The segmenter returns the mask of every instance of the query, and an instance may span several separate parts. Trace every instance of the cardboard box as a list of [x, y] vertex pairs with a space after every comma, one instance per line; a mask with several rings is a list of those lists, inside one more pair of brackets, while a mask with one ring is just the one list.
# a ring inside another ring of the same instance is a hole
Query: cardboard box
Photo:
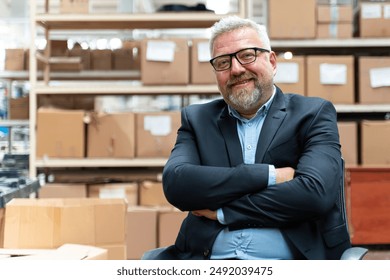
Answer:
[[355, 122], [338, 122], [339, 135], [340, 137], [341, 151], [346, 165], [358, 165], [358, 154], [359, 150], [358, 145], [358, 124]]
[[83, 198], [87, 197], [87, 188], [85, 184], [80, 184], [60, 183], [49, 183], [42, 186], [41, 187], [38, 192], [39, 198]]
[[191, 62], [190, 80], [191, 84], [216, 84], [215, 74], [211, 65], [209, 62], [210, 58], [209, 41], [205, 39], [192, 39], [191, 56]]
[[379, 57], [372, 56], [370, 57], [359, 57], [359, 103], [364, 104], [383, 104], [390, 103], [390, 57], [383, 56]]
[[9, 119], [14, 120], [28, 120], [29, 118], [29, 96], [24, 96], [26, 97], [14, 98], [10, 98], [9, 101]]
[[50, 57], [54, 57], [69, 58], [69, 61], [65, 62], [66, 61], [59, 63], [58, 62], [50, 64], [50, 70], [53, 71], [78, 71], [82, 70], [82, 68], [81, 57], [79, 62], [71, 62], [70, 52], [68, 48], [68, 44], [67, 40], [50, 40]]
[[390, 14], [389, 16], [390, 3], [372, 2], [374, 3], [360, 3], [359, 23], [360, 33], [360, 37], [372, 38], [373, 37], [390, 37]]
[[71, 243], [95, 246], [99, 247], [105, 245], [124, 245], [126, 241], [125, 234], [125, 220], [127, 207], [124, 199], [95, 199], [91, 198], [43, 199], [29, 199], [15, 198], [8, 203], [6, 208], [4, 242], [4, 248], [47, 249], [53, 249], [67, 243]]
[[4, 69], [8, 71], [23, 71], [25, 68], [25, 50], [21, 48], [16, 48], [14, 49], [5, 49], [5, 60]]
[[188, 214], [187, 212], [183, 212], [176, 210], [169, 209], [165, 210], [160, 208], [158, 215], [158, 247], [163, 247], [168, 246], [174, 244], [180, 229], [182, 223]]
[[138, 183], [107, 183], [105, 184], [92, 184], [88, 185], [88, 197], [97, 198], [107, 199], [118, 198], [125, 199], [128, 206], [134, 206], [138, 205]]
[[353, 36], [353, 24], [351, 23], [318, 23], [317, 26], [317, 38], [321, 39], [328, 38], [338, 38], [343, 39], [352, 38]]
[[294, 56], [290, 60], [280, 56], [277, 59], [277, 72], [274, 78], [274, 81], [277, 86], [281, 88], [284, 93], [296, 93], [302, 95], [306, 95], [306, 67], [305, 56]]
[[127, 259], [137, 260], [141, 258], [144, 252], [152, 249], [157, 247], [157, 213], [158, 213], [156, 208], [140, 207], [129, 207], [127, 211], [126, 237], [127, 241]]
[[353, 5], [351, 4], [329, 4], [325, 5], [319, 4], [317, 6], [317, 38], [323, 39], [328, 38], [342, 38], [344, 39], [353, 37], [354, 29], [354, 25], [353, 18], [354, 20]]
[[354, 69], [354, 57], [351, 55], [329, 56], [317, 55], [311, 55], [306, 57], [307, 67], [307, 96], [317, 96], [328, 100], [336, 104], [355, 104], [355, 92]]
[[366, 120], [361, 122], [361, 142], [362, 164], [365, 165], [390, 165], [390, 147], [389, 143], [390, 133], [390, 121], [381, 120], [379, 121], [370, 121]]
[[126, 112], [124, 113], [111, 113], [107, 114], [101, 113], [95, 113], [90, 115], [91, 120], [88, 125], [87, 148], [87, 157], [94, 158], [102, 158], [106, 157], [113, 158], [134, 158], [135, 154], [135, 120], [134, 113], [130, 112]]
[[127, 258], [126, 251], [127, 249], [126, 244], [117, 244], [113, 245], [99, 245], [100, 247], [106, 249], [107, 251], [109, 261], [110, 260], [126, 260]]
[[115, 49], [112, 54], [113, 56], [113, 70], [130, 70], [131, 68], [133, 54], [131, 49], [119, 48], [121, 49]]
[[65, 244], [56, 249], [0, 249], [0, 259], [10, 260], [14, 261], [19, 260], [108, 260], [108, 254], [106, 249], [97, 247], [77, 244]]
[[53, 57], [67, 57], [69, 54], [68, 44], [67, 40], [50, 40], [50, 56]]
[[273, 0], [268, 2], [268, 31], [271, 39], [312, 39], [316, 37], [316, 0]]
[[108, 49], [96, 49], [90, 51], [91, 57], [91, 70], [98, 70], [103, 71], [108, 70], [112, 70], [112, 51]]
[[69, 57], [80, 57], [81, 59], [81, 70], [90, 70], [91, 68], [91, 54], [89, 49], [82, 49], [80, 45], [76, 44], [70, 51], [69, 49]]
[[137, 112], [135, 116], [136, 118], [136, 157], [168, 157], [175, 143], [178, 129], [181, 121], [179, 111], [172, 111], [168, 112]]
[[134, 70], [139, 71], [141, 70], [141, 66], [142, 46], [142, 42], [138, 40], [130, 40], [128, 41], [123, 41], [122, 44], [122, 48], [131, 50], [131, 57], [130, 66], [130, 70]]
[[37, 157], [72, 158], [83, 158], [85, 154], [85, 131], [84, 118], [85, 112], [82, 110], [71, 110], [49, 109], [40, 108], [37, 112]]
[[140, 183], [139, 194], [139, 205], [144, 206], [171, 206], [171, 205], [167, 200], [164, 194], [163, 187], [161, 182], [144, 181]]
[[89, 0], [60, 0], [60, 13], [89, 13]]
[[37, 100], [38, 108], [44, 107], [47, 108], [52, 108], [72, 110], [78, 110], [93, 111], [95, 107], [95, 96], [65, 95], [39, 95]]
[[113, 70], [133, 70], [140, 71], [141, 65], [140, 67], [141, 61], [141, 41], [123, 41], [122, 48], [113, 50]]
[[351, 5], [317, 5], [317, 22], [322, 23], [352, 23], [353, 21], [353, 6]]
[[189, 84], [189, 71], [190, 63], [188, 41], [187, 39], [179, 38], [173, 38], [171, 39], [145, 39], [142, 41], [141, 80], [144, 85], [158, 85], [181, 84]]

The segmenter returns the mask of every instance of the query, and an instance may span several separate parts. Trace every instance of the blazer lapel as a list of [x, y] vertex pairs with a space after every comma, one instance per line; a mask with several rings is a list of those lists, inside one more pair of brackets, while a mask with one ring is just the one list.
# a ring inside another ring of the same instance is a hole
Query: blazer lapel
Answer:
[[228, 152], [230, 163], [231, 166], [235, 166], [239, 165], [243, 163], [243, 158], [240, 141], [237, 132], [237, 128], [236, 119], [229, 115], [227, 105], [221, 114], [221, 118], [218, 120], [218, 124], [226, 144], [226, 148]]
[[260, 163], [263, 162], [264, 156], [275, 135], [283, 121], [286, 115], [286, 107], [285, 103], [284, 96], [280, 89], [277, 88], [274, 99], [270, 107], [262, 128], [260, 135], [256, 152], [256, 163]]

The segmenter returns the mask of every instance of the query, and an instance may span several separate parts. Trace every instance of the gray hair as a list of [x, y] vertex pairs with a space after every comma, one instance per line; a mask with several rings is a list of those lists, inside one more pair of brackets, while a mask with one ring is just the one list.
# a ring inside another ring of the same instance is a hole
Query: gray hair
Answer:
[[223, 18], [214, 24], [211, 29], [211, 37], [209, 43], [210, 53], [212, 53], [214, 41], [215, 41], [217, 37], [225, 33], [242, 28], [246, 27], [254, 29], [258, 34], [259, 37], [263, 44], [263, 46], [261, 47], [271, 50], [270, 40], [265, 26], [257, 23], [252, 20], [248, 19], [244, 19], [234, 15], [232, 16], [228, 16]]

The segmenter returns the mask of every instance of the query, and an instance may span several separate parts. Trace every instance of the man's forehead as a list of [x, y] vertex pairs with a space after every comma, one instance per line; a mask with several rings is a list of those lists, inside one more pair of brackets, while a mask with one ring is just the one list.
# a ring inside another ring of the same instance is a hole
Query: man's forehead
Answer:
[[244, 48], [251, 47], [261, 47], [261, 42], [259, 36], [256, 35], [256, 31], [250, 28], [242, 28], [233, 30], [225, 33], [218, 36], [214, 42], [213, 49], [213, 55], [221, 55], [221, 54], [234, 52]]

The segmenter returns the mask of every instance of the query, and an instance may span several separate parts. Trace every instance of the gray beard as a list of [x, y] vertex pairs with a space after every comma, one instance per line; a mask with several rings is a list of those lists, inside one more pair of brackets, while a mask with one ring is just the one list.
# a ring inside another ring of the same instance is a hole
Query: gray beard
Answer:
[[244, 89], [239, 92], [235, 94], [229, 93], [229, 100], [231, 103], [232, 107], [236, 109], [237, 111], [241, 111], [245, 112], [246, 111], [251, 110], [257, 106], [258, 106], [260, 100], [263, 94], [261, 90], [257, 87], [256, 87], [253, 92], [249, 93]]

